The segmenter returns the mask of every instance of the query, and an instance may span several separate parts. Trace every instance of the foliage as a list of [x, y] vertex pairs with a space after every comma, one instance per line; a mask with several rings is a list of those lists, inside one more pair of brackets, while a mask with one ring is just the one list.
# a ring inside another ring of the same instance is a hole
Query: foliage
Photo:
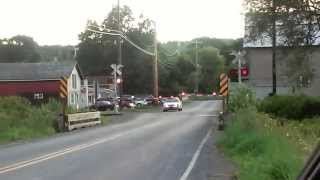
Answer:
[[[246, 41], [261, 42], [259, 41], [269, 42], [273, 42], [272, 37], [276, 37], [275, 44], [276, 46], [285, 47], [293, 47], [288, 49], [281, 49], [281, 52], [286, 52], [284, 53], [279, 53], [280, 51], [275, 51], [277, 55], [276, 60], [281, 60], [286, 68], [284, 75], [288, 76], [291, 85], [294, 89], [313, 80], [314, 73], [310, 64], [310, 58], [311, 50], [310, 46], [315, 45], [319, 45], [320, 17], [320, 3], [316, 0], [308, 0], [304, 1], [298, 0], [245, 0], [245, 2], [247, 13]], [[297, 49], [302, 46], [308, 47], [308, 50], [304, 49]]]
[[318, 32], [320, 28], [320, 17], [319, 13], [320, 9], [320, 4], [314, 0], [303, 1], [299, 0], [245, 0], [245, 4], [247, 12], [247, 15], [250, 20], [250, 34], [248, 37], [250, 40], [254, 39], [273, 36], [272, 25], [275, 20], [276, 24], [282, 26], [277, 26], [276, 31], [277, 36], [281, 37], [277, 43], [278, 45], [287, 46], [291, 46], [312, 45], [317, 41], [318, 37]]
[[38, 49], [41, 59], [42, 62], [62, 62], [74, 60], [74, 56], [75, 50], [73, 46], [40, 46]]
[[320, 116], [320, 98], [304, 96], [304, 95], [297, 96], [287, 95], [282, 95], [280, 96], [276, 96], [268, 97], [261, 101], [259, 105], [258, 106], [259, 111], [265, 112], [280, 117], [284, 118], [291, 119], [301, 120], [305, 118], [311, 118], [315, 116]]
[[228, 105], [230, 111], [235, 112], [240, 109], [246, 109], [244, 108], [254, 107], [256, 104], [255, 94], [252, 89], [251, 89], [247, 86], [243, 84], [239, 84], [235, 89], [231, 90], [230, 94], [229, 105], [229, 107]]
[[[183, 91], [193, 92], [195, 87], [196, 72], [195, 63], [195, 47], [192, 42], [170, 42], [159, 44], [159, 74], [160, 94], [165, 96], [170, 95], [175, 95]], [[119, 41], [117, 36], [103, 35], [92, 32], [87, 29], [79, 35], [80, 42], [79, 47], [79, 52], [77, 60], [86, 75], [107, 75], [111, 73], [110, 64], [117, 63], [118, 55], [117, 49]], [[202, 42], [199, 46], [199, 63], [202, 68], [200, 72], [200, 93], [210, 93], [217, 90], [218, 74], [224, 70], [225, 60], [224, 55], [228, 55], [227, 60], [231, 60], [229, 54], [232, 49], [238, 49], [241, 45], [241, 40], [221, 39], [209, 38], [206, 37], [197, 39]], [[134, 47], [133, 47], [124, 40], [123, 45], [123, 89], [125, 94], [136, 94], [151, 93], [153, 88], [153, 76], [152, 71], [153, 57], [142, 53]], [[152, 52], [153, 40], [154, 33], [152, 21], [142, 15], [138, 18], [135, 18], [130, 8], [126, 6], [120, 7], [120, 15], [121, 31], [130, 39], [141, 47]], [[99, 30], [96, 26], [102, 26], [108, 29], [114, 30], [118, 30], [118, 10], [114, 7], [105, 19], [101, 25], [93, 20], [88, 22], [90, 29]], [[220, 54], [220, 49], [223, 54]]]
[[38, 52], [38, 45], [31, 37], [18, 35], [8, 39], [0, 39], [0, 61], [1, 63], [6, 62], [6, 63], [17, 62], [36, 62], [40, 61], [40, 56]]
[[39, 137], [47, 136], [55, 133], [56, 132], [55, 128], [57, 127], [56, 122], [57, 117], [59, 112], [61, 108], [60, 104], [56, 100], [51, 100], [46, 104], [42, 105], [38, 107], [31, 105], [29, 101], [23, 98], [19, 97], [0, 97], [0, 143], [12, 141], [29, 139]]
[[[136, 94], [137, 93], [148, 93], [152, 92], [152, 73], [153, 57], [142, 53], [126, 41], [123, 40], [119, 42], [119, 38], [116, 36], [104, 35], [89, 31], [89, 29], [99, 30], [98, 26], [102, 26], [108, 29], [114, 30], [118, 30], [118, 26], [117, 17], [118, 13], [117, 8], [113, 8], [101, 25], [94, 21], [89, 21], [87, 29], [79, 35], [80, 40], [79, 49], [79, 53], [77, 57], [78, 62], [86, 75], [111, 75], [112, 70], [110, 67], [111, 64], [117, 63], [118, 55], [118, 51], [117, 49], [120, 42], [122, 46], [122, 64], [124, 65], [123, 72], [123, 85], [124, 93]], [[121, 31], [132, 41], [144, 49], [152, 50], [150, 48], [153, 44], [153, 37], [154, 33], [152, 29], [152, 24], [150, 20], [142, 16], [138, 18], [134, 18], [131, 9], [127, 6], [120, 7], [120, 15]]]
[[301, 169], [303, 164], [303, 160], [300, 155], [300, 152], [294, 150], [294, 145], [292, 144], [280, 134], [276, 132], [271, 132], [263, 126], [264, 122], [257, 114], [255, 110], [251, 108], [252, 109], [243, 109], [236, 111], [231, 120], [232, 121], [227, 128], [224, 136], [219, 140], [219, 145], [237, 164], [239, 168], [239, 179], [248, 180], [292, 180], [296, 178]]

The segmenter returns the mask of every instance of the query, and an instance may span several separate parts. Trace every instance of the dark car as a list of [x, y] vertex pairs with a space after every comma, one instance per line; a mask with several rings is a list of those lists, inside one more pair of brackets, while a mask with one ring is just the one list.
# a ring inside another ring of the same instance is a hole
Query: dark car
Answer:
[[121, 97], [119, 100], [119, 106], [121, 109], [126, 108], [135, 108], [136, 105], [135, 104], [133, 99], [131, 98], [125, 97]]
[[97, 98], [95, 105], [94, 104], [95, 109], [100, 110], [98, 111], [114, 110], [117, 104], [115, 100], [111, 98], [99, 98], [98, 100]]
[[151, 95], [149, 96], [148, 96], [144, 99], [147, 101], [148, 105], [158, 105], [159, 103], [159, 99]]

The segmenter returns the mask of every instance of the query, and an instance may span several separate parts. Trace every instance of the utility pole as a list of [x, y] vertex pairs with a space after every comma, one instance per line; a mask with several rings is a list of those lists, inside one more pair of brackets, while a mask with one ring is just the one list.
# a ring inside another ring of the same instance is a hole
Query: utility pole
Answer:
[[199, 59], [198, 50], [198, 42], [199, 44], [198, 40], [195, 41], [196, 49], [196, 55], [195, 59], [196, 63], [196, 73], [195, 84], [195, 88], [194, 93], [197, 94], [198, 94], [199, 86], [199, 66], [198, 61], [199, 61], [198, 57]]
[[242, 82], [241, 71], [241, 53], [242, 52], [238, 51], [238, 58], [237, 56], [238, 60], [238, 83], [240, 84]]
[[154, 73], [153, 71], [154, 77], [153, 75], [154, 79], [154, 97], [156, 97], [156, 99], [159, 95], [158, 92], [159, 94], [158, 78], [158, 54], [157, 45], [158, 47], [157, 43], [157, 39], [156, 24], [154, 23], [155, 28], [154, 33], [154, 63], [153, 67]]
[[[119, 36], [118, 43], [118, 64], [121, 65], [122, 65], [122, 40], [121, 36]], [[120, 0], [118, 0], [118, 4], [117, 8], [118, 14], [118, 31], [121, 32], [121, 20], [120, 5]], [[122, 80], [120, 84], [119, 85], [119, 96], [121, 96], [123, 88], [122, 83], [123, 82], [122, 75], [120, 75], [120, 79]]]
[[275, 0], [272, 0], [272, 95], [276, 95], [277, 91], [277, 84], [276, 67], [276, 9]]

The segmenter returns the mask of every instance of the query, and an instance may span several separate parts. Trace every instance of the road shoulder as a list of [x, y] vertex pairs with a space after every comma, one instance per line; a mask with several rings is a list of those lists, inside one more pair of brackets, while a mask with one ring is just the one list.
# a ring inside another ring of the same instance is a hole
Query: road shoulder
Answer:
[[235, 173], [236, 169], [231, 160], [224, 156], [222, 152], [218, 149], [216, 145], [217, 141], [222, 134], [223, 132], [215, 130], [211, 133], [210, 137], [204, 146], [197, 162], [188, 179], [189, 180], [232, 180], [232, 178]]

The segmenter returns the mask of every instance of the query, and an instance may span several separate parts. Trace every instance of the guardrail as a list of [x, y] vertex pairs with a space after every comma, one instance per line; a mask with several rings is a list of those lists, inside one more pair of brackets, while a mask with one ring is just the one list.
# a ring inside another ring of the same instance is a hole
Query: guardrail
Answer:
[[100, 112], [88, 112], [86, 113], [80, 113], [72, 114], [68, 114], [67, 117], [66, 125], [68, 130], [71, 131], [71, 130], [85, 127], [94, 126], [100, 124], [101, 124], [101, 119], [100, 121], [101, 116]]

